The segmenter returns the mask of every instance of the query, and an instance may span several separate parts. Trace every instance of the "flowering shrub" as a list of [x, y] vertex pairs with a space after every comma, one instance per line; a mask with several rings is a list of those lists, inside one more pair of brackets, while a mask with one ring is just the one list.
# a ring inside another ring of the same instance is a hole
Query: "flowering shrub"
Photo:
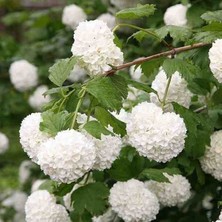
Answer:
[[[30, 221], [85, 221], [124, 221], [128, 222], [171, 221], [221, 221], [220, 211], [222, 167], [221, 160], [222, 140], [221, 125], [222, 89], [221, 85], [222, 67], [222, 29], [220, 4], [216, 1], [212, 8], [204, 3], [198, 5], [192, 1], [188, 4], [152, 4], [136, 4], [136, 1], [120, 1], [112, 0], [108, 14], [103, 11], [99, 14], [92, 15], [85, 1], [82, 1], [83, 10], [79, 5], [67, 5], [60, 14], [61, 26], [67, 41], [60, 41], [56, 31], [54, 42], [63, 42], [57, 49], [63, 46], [69, 48], [63, 52], [58, 50], [58, 55], [53, 58], [50, 65], [48, 79], [42, 74], [41, 67], [45, 62], [37, 60], [35, 56], [32, 63], [22, 59], [13, 59], [9, 69], [11, 84], [19, 94], [27, 93], [26, 100], [32, 110], [31, 114], [25, 113], [19, 132], [21, 146], [32, 162], [22, 162], [19, 176], [22, 189], [29, 185], [29, 197], [21, 207], [23, 220]], [[16, 202], [7, 206], [7, 197], [0, 197], [3, 206], [12, 208], [19, 214]], [[0, 136], [1, 149], [5, 151], [9, 141]], [[37, 168], [38, 173], [33, 178], [31, 170]]]

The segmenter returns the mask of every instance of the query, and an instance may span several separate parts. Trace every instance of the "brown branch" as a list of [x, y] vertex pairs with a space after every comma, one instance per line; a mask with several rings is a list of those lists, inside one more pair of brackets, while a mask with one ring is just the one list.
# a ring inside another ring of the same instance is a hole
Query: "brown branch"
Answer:
[[132, 61], [116, 67], [111, 70], [106, 72], [106, 75], [111, 75], [115, 73], [116, 71], [124, 69], [129, 67], [133, 65], [139, 65], [143, 63], [144, 62], [149, 61], [154, 59], [171, 55], [179, 54], [179, 53], [187, 51], [194, 49], [203, 47], [204, 46], [210, 45], [210, 43], [196, 43], [196, 44], [184, 46], [182, 47], [174, 48], [171, 50], [163, 52], [156, 54], [143, 58]]

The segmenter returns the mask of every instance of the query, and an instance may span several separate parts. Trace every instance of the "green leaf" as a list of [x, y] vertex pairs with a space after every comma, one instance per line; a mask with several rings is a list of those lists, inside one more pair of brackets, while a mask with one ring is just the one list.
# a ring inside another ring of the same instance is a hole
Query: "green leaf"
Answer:
[[141, 83], [133, 80], [131, 79], [129, 79], [127, 80], [128, 84], [129, 84], [135, 88], [136, 88], [145, 92], [150, 93], [152, 92], [156, 94], [156, 91], [149, 86], [148, 85], [148, 84]]
[[137, 154], [132, 157], [132, 160], [127, 159], [129, 158], [120, 157], [119, 159], [115, 160], [113, 164], [112, 165], [111, 169], [108, 170], [108, 173], [112, 179], [114, 179], [118, 181], [126, 181], [132, 178], [137, 178], [144, 168], [145, 160], [145, 158], [140, 156], [136, 153]]
[[71, 115], [67, 111], [63, 111], [58, 113], [53, 113], [51, 110], [44, 112], [41, 114], [42, 118], [42, 122], [40, 124], [40, 130], [44, 132], [48, 133], [53, 136], [54, 136], [59, 132], [63, 130], [65, 130], [69, 128]]
[[116, 17], [122, 19], [138, 19], [143, 17], [147, 17], [154, 14], [155, 10], [155, 5], [150, 4], [146, 4], [144, 5], [138, 4], [136, 8], [130, 8], [124, 9], [116, 13]]
[[161, 67], [164, 61], [166, 59], [162, 57], [160, 58], [159, 58], [149, 61], [145, 62], [141, 64], [141, 68], [145, 76], [149, 77], [148, 78], [152, 75], [157, 73], [159, 71], [160, 65]]
[[180, 170], [177, 168], [172, 168], [156, 169], [150, 168], [148, 169], [144, 169], [139, 176], [139, 178], [144, 179], [148, 179], [153, 180], [159, 182], [169, 182], [168, 178], [162, 173], [167, 173], [171, 175], [177, 174], [181, 174]]
[[51, 180], [46, 180], [45, 182], [40, 185], [39, 189], [42, 190], [46, 190], [50, 193], [53, 193], [54, 191], [55, 185], [56, 187], [56, 182]]
[[101, 134], [106, 135], [114, 135], [113, 133], [108, 130], [98, 122], [96, 121], [90, 121], [88, 122], [84, 125], [84, 129], [90, 134], [94, 137], [98, 139], [101, 139]]
[[202, 19], [209, 23], [217, 21], [215, 22], [222, 22], [222, 10], [217, 10], [219, 11], [211, 11], [207, 12], [202, 15], [201, 16]]
[[71, 198], [74, 203], [73, 206], [75, 210], [75, 212], [81, 214], [86, 210], [92, 214], [93, 215], [98, 215], [102, 214], [105, 210], [108, 203], [109, 190], [104, 184], [100, 182], [95, 182], [97, 183], [91, 183], [79, 188], [73, 192]]
[[123, 122], [114, 117], [112, 114], [103, 108], [101, 107], [96, 107], [95, 110], [95, 116], [103, 126], [108, 127], [109, 124], [113, 129], [114, 133], [121, 135], [122, 137], [126, 135], [126, 124]]
[[186, 15], [188, 21], [188, 25], [191, 27], [200, 27], [205, 22], [199, 17], [205, 12], [205, 8], [201, 5], [200, 7], [200, 2], [196, 3], [195, 5], [195, 3], [191, 5], [192, 6], [188, 8]]
[[59, 185], [55, 186], [53, 193], [57, 196], [58, 196], [62, 197], [71, 192], [75, 184], [76, 183], [67, 184], [63, 184], [63, 183], [61, 184], [57, 184]]
[[164, 26], [161, 28], [157, 30], [156, 29], [156, 34], [162, 39], [163, 39], [169, 34], [174, 40], [181, 41], [185, 41], [189, 39], [191, 37], [192, 33], [191, 29], [187, 27], [174, 26], [168, 25], [169, 26]]
[[81, 222], [92, 222], [92, 215], [88, 212], [86, 210], [82, 213], [81, 214], [77, 213], [75, 210], [70, 213], [70, 218], [71, 216], [72, 221]]
[[200, 114], [195, 113], [176, 103], [173, 103], [174, 108], [175, 112], [181, 116], [184, 120], [187, 130], [187, 136], [185, 140], [185, 151], [186, 155], [195, 159], [200, 157], [203, 156], [206, 148], [207, 147], [205, 146], [210, 144], [210, 135], [211, 135], [213, 131], [213, 127], [212, 123], [209, 118], [209, 116], [205, 116]]
[[69, 75], [73, 68], [76, 63], [77, 58], [76, 57], [72, 57], [67, 59], [62, 59], [56, 62], [53, 66], [49, 68], [49, 74], [50, 72], [49, 78], [54, 84], [58, 86], [62, 86], [62, 85]]
[[112, 75], [114, 76], [102, 77], [93, 79], [87, 83], [86, 88], [87, 92], [91, 94], [93, 96], [100, 102], [103, 107], [108, 109], [112, 111], [116, 110], [120, 110], [122, 106], [122, 102], [124, 98], [125, 100], [128, 94], [126, 81], [123, 77], [116, 75]]
[[163, 66], [162, 66], [168, 77], [175, 73], [177, 70], [187, 82], [188, 83], [188, 87], [193, 93], [202, 94], [204, 95], [209, 92], [210, 88], [209, 87], [208, 81], [209, 83], [209, 79], [206, 79], [205, 81], [205, 75], [204, 77], [205, 71], [203, 71], [197, 66], [196, 66], [185, 60], [174, 58], [176, 59], [165, 59]]

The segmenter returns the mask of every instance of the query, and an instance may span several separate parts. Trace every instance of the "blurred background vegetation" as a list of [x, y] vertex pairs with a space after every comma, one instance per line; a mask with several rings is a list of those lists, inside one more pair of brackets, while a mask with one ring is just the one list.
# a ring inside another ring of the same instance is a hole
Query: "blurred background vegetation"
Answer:
[[[45, 84], [51, 86], [48, 77], [48, 68], [53, 65], [56, 59], [71, 57], [71, 48], [73, 41], [73, 31], [62, 24], [61, 18], [63, 7], [68, 4], [76, 4], [83, 8], [87, 14], [89, 19], [95, 19], [101, 14], [108, 11], [114, 14], [118, 10], [113, 6], [109, 0], [26, 0], [0, 0], [0, 131], [4, 133], [8, 136], [10, 143], [9, 150], [4, 154], [0, 155], [0, 192], [9, 189], [26, 189], [26, 187], [20, 187], [18, 176], [18, 170], [22, 161], [28, 159], [26, 155], [23, 151], [19, 143], [19, 129], [22, 119], [30, 113], [35, 111], [28, 105], [28, 97], [33, 91], [22, 93], [17, 91], [10, 82], [8, 72], [10, 64], [15, 61], [21, 59], [25, 59], [38, 67], [39, 81], [39, 85]], [[193, 6], [189, 8], [187, 16], [189, 25], [195, 28], [201, 26], [203, 22], [200, 18], [201, 14], [206, 11], [217, 10], [222, 8], [222, 0], [180, 0], [146, 0], [140, 1], [135, 0], [134, 4], [140, 2], [153, 3], [157, 5], [157, 13], [145, 21], [138, 21], [142, 26], [152, 28], [163, 26], [163, 14], [168, 6], [180, 3], [189, 3]], [[132, 38], [128, 42], [126, 47], [126, 40], [131, 34], [131, 30], [119, 32], [119, 36], [123, 43], [123, 48], [125, 55], [125, 59], [129, 61], [133, 59], [165, 50], [161, 45], [151, 39], [147, 39], [141, 43]], [[191, 219], [196, 216], [191, 214], [190, 217], [191, 221], [196, 221]]]

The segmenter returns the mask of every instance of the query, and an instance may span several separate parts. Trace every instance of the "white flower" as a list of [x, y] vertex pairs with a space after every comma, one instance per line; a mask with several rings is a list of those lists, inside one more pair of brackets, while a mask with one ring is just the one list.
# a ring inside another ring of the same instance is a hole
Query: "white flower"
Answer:
[[155, 193], [160, 203], [164, 206], [172, 207], [173, 206], [177, 206], [184, 203], [185, 202], [190, 198], [191, 194], [191, 186], [188, 180], [184, 177], [180, 175], [174, 175], [172, 176], [165, 173], [164, 174], [169, 180], [169, 182], [160, 182], [152, 181], [152, 180], [145, 183], [147, 187], [151, 192]]
[[73, 29], [75, 29], [78, 25], [81, 22], [86, 20], [87, 18], [87, 16], [83, 10], [83, 9], [78, 6], [74, 4], [73, 4], [66, 6], [63, 10], [62, 19], [62, 23]]
[[13, 62], [10, 67], [9, 71], [10, 79], [15, 88], [19, 91], [23, 92], [32, 88], [37, 85], [38, 81], [38, 79], [37, 68], [26, 60], [18, 60], [20, 61]]
[[72, 82], [75, 82], [84, 81], [87, 75], [86, 70], [82, 68], [78, 65], [75, 65], [73, 70], [71, 72], [68, 78], [67, 79]]
[[[174, 102], [176, 102], [181, 105], [187, 108], [189, 108], [189, 107], [191, 103], [192, 94], [187, 87], [187, 82], [182, 78], [180, 73], [179, 72], [175, 72], [172, 76], [172, 77], [166, 99], [166, 109], [169, 111], [173, 111], [173, 106], [169, 103]], [[168, 81], [167, 75], [166, 74], [162, 68], [160, 71], [155, 78], [155, 79], [152, 83], [152, 88], [157, 91], [159, 97], [161, 101], [163, 100]], [[150, 95], [150, 99], [152, 103], [154, 103], [159, 106], [161, 105], [156, 94], [152, 93]]]
[[110, 207], [103, 215], [96, 217], [95, 216], [92, 218], [92, 222], [113, 222], [114, 219], [116, 215], [111, 209]]
[[70, 222], [70, 219], [67, 212], [66, 213], [65, 207], [59, 204], [56, 204], [56, 200], [54, 196], [53, 196], [45, 190], [40, 190], [33, 193], [29, 196], [27, 201], [25, 205], [26, 221], [27, 222]]
[[32, 160], [32, 161], [37, 162], [37, 154], [39, 151], [41, 143], [45, 142], [49, 137], [50, 136], [45, 133], [40, 131], [39, 127], [42, 120], [41, 115], [41, 113], [33, 113], [29, 115], [22, 121], [19, 133], [20, 133], [20, 142], [24, 150]]
[[44, 85], [40, 85], [42, 86], [39, 86], [29, 98], [29, 100], [28, 100], [31, 107], [38, 111], [42, 109], [41, 108], [47, 103], [50, 102], [51, 99], [49, 95], [44, 96], [43, 93], [45, 93], [48, 89], [48, 87]]
[[202, 205], [204, 209], [208, 210], [212, 210], [213, 208], [213, 203], [211, 201], [213, 200], [213, 196], [209, 194], [206, 194], [202, 201]]
[[4, 153], [8, 148], [9, 146], [9, 141], [8, 137], [4, 134], [0, 132], [0, 154]]
[[109, 13], [103, 13], [105, 14], [101, 14], [97, 19], [98, 20], [100, 20], [106, 23], [109, 28], [112, 29], [115, 27], [116, 23], [116, 21], [115, 16], [114, 16]]
[[218, 220], [215, 222], [222, 222], [222, 212], [221, 210]]
[[184, 26], [186, 26], [187, 22], [186, 14], [187, 12], [188, 7], [181, 4], [177, 4], [172, 6], [167, 9], [164, 15], [164, 23], [167, 25]]
[[18, 212], [22, 212], [20, 213], [24, 212], [24, 208], [26, 201], [28, 197], [26, 193], [19, 191], [15, 191], [14, 193], [2, 202], [2, 205], [6, 207], [12, 207]]
[[115, 6], [116, 8], [121, 9], [127, 8], [131, 7], [136, 6], [137, 2], [138, 3], [140, 2], [137, 0], [111, 0], [111, 2], [110, 0], [111, 4]]
[[116, 160], [119, 155], [122, 146], [122, 142], [120, 137], [119, 136], [105, 135], [102, 134], [101, 136], [101, 140], [99, 139], [94, 138], [95, 145], [96, 149], [96, 160], [94, 165], [93, 168], [101, 171], [105, 169], [109, 169], [114, 161]]
[[159, 211], [159, 204], [156, 196], [147, 189], [143, 183], [135, 179], [131, 179], [126, 182], [118, 182], [112, 187], [110, 191], [109, 202], [111, 204], [112, 210], [116, 212], [125, 222], [144, 221], [148, 222], [154, 220], [156, 216]]
[[52, 180], [64, 183], [70, 183], [77, 180], [90, 170], [91, 170], [95, 162], [95, 147], [93, 141], [89, 139], [81, 133], [74, 130], [67, 130], [59, 132], [54, 139], [50, 139], [42, 144], [40, 151], [38, 155], [38, 163], [45, 174], [50, 176]]
[[46, 180], [40, 179], [36, 180], [32, 185], [31, 189], [31, 193], [32, 193], [40, 189], [40, 187], [45, 181], [46, 183]]
[[212, 175], [215, 178], [220, 181], [222, 181], [222, 130], [214, 132], [211, 136], [211, 140], [210, 147], [207, 146], [206, 149], [204, 156], [200, 159], [201, 166], [203, 170], [207, 173]]
[[218, 81], [220, 83], [222, 83], [222, 39], [217, 39], [212, 45], [212, 46], [209, 51], [210, 68], [214, 76]]
[[22, 184], [26, 183], [29, 179], [31, 175], [31, 170], [35, 165], [32, 161], [26, 160], [25, 160], [20, 164], [19, 169], [19, 180], [21, 184]]
[[135, 65], [133, 65], [132, 67], [131, 65], [129, 72], [130, 72], [130, 76], [131, 76], [133, 80], [138, 81], [140, 82], [141, 80], [142, 75], [143, 75], [141, 67], [139, 65], [135, 70]]
[[149, 159], [154, 160], [158, 162], [166, 162], [177, 156], [184, 148], [186, 133], [186, 127], [182, 118], [178, 115], [174, 113], [163, 113], [162, 109], [151, 103], [144, 102], [139, 104], [133, 108], [128, 120], [126, 128], [128, 137], [128, 142], [137, 149], [140, 155], [147, 157]]
[[102, 75], [107, 71], [111, 69], [110, 65], [115, 66], [121, 65], [123, 62], [123, 54], [118, 47], [114, 44], [113, 39], [114, 41], [114, 35], [108, 27], [103, 21], [96, 20], [92, 21], [81, 22], [77, 28], [74, 34], [74, 42], [71, 50], [74, 56], [78, 56], [80, 57], [79, 61], [79, 65], [87, 70], [91, 76]]

